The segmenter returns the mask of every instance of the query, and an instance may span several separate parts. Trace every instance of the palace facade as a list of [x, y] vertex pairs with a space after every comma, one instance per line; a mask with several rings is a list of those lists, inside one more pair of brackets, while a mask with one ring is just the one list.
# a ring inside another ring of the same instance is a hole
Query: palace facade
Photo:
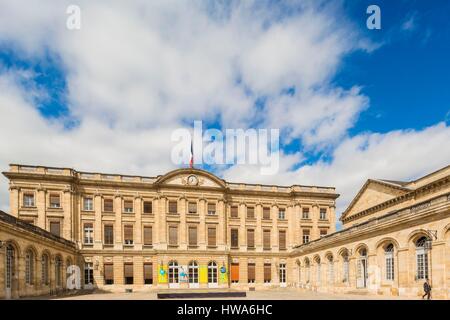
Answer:
[[[128, 289], [139, 290], [147, 288], [237, 288], [242, 289], [293, 286], [293, 270], [290, 266], [290, 252], [301, 243], [310, 241], [335, 231], [335, 201], [338, 196], [333, 187], [257, 185], [227, 182], [205, 171], [196, 169], [179, 169], [157, 177], [129, 176], [79, 172], [73, 169], [15, 165], [11, 165], [9, 171], [3, 173], [10, 181], [10, 215], [76, 244], [85, 288], [96, 287], [114, 291]], [[16, 247], [18, 256], [24, 256], [24, 248]], [[36, 255], [39, 259], [42, 253], [36, 248]]]
[[450, 298], [450, 166], [411, 182], [369, 179], [341, 217], [343, 228], [335, 232], [335, 202], [338, 195], [333, 187], [260, 185], [227, 182], [206, 171], [195, 169], [179, 169], [157, 177], [149, 177], [79, 172], [74, 169], [13, 165], [4, 174], [10, 181], [10, 215], [0, 214], [0, 275], [0, 297], [18, 297], [55, 292], [66, 289], [66, 281], [73, 269], [67, 269], [73, 262], [81, 271], [82, 288], [99, 288], [111, 291], [204, 288], [233, 288], [241, 290], [261, 290], [278, 287], [293, 287], [305, 290], [410, 296], [419, 296], [426, 278], [430, 279], [434, 298]]

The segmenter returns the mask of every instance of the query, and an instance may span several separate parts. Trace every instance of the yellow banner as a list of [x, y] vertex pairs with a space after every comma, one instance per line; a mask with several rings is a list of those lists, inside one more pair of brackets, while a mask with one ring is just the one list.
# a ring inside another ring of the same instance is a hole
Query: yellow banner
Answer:
[[163, 284], [168, 283], [168, 267], [164, 265], [159, 265], [158, 268], [158, 283], [162, 283]]
[[199, 266], [199, 283], [208, 283], [208, 271], [207, 266]]

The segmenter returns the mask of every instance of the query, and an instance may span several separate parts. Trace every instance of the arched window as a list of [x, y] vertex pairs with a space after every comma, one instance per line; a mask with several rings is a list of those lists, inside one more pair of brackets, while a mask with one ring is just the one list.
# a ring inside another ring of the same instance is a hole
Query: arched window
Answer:
[[395, 280], [394, 279], [394, 248], [393, 244], [388, 244], [385, 248], [385, 269], [386, 271], [385, 276], [386, 280], [391, 281]]
[[48, 285], [49, 283], [49, 268], [48, 266], [49, 262], [49, 258], [47, 254], [43, 254], [42, 256], [41, 263], [41, 277], [42, 285]]
[[332, 285], [333, 283], [334, 285], [334, 263], [333, 256], [331, 255], [329, 256], [328, 257], [328, 271], [327, 269], [328, 277], [328, 284]]
[[342, 254], [343, 268], [343, 276], [342, 281], [345, 283], [349, 281], [349, 260], [348, 251], [344, 251]]
[[305, 265], [306, 279], [306, 283], [309, 283], [310, 281], [310, 263], [309, 259], [306, 259], [305, 261]]
[[208, 265], [208, 283], [216, 283], [218, 282], [217, 271], [217, 265], [215, 261], [210, 261]]
[[34, 254], [32, 250], [30, 249], [29, 248], [26, 252], [25, 261], [26, 262], [25, 269], [25, 276], [26, 284], [29, 285], [33, 285], [34, 283], [34, 272], [35, 268], [34, 261]]
[[15, 273], [15, 251], [14, 247], [10, 244], [6, 246], [6, 281], [5, 286], [6, 284], [7, 293], [9, 289], [9, 293], [12, 289], [13, 277]]
[[416, 242], [416, 279], [419, 280], [423, 280], [428, 279], [428, 250], [427, 246], [428, 238], [426, 237], [420, 237]]
[[177, 283], [179, 282], [178, 265], [177, 261], [170, 261], [169, 264], [169, 283]]
[[55, 259], [55, 275], [56, 285], [57, 287], [61, 287], [62, 285], [62, 276], [61, 278], [62, 270], [62, 262], [61, 257], [57, 256]]
[[191, 261], [189, 264], [188, 268], [189, 282], [190, 283], [198, 283], [198, 263], [195, 261]]

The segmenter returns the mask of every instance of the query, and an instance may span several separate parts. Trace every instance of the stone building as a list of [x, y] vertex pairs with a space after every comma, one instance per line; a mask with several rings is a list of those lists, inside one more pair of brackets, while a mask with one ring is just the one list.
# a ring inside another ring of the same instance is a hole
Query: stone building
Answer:
[[426, 277], [431, 281], [433, 298], [450, 299], [450, 166], [411, 182], [405, 182], [382, 180], [368, 180], [339, 219], [343, 222], [343, 229], [337, 232], [294, 248], [291, 253], [291, 268], [296, 268], [296, 282], [301, 287], [312, 290], [332, 292], [354, 292], [393, 295], [420, 296], [423, 292], [423, 285]]
[[37, 226], [76, 244], [84, 288], [97, 287], [113, 291], [126, 289], [141, 290], [159, 288], [220, 288], [261, 289], [296, 285], [293, 273], [296, 267], [289, 264], [291, 251], [302, 243], [317, 239], [335, 231], [335, 201], [338, 196], [333, 187], [257, 185], [227, 182], [206, 171], [195, 169], [178, 169], [157, 177], [148, 177], [79, 172], [74, 169], [33, 166], [11, 165], [10, 170], [3, 173], [10, 180], [10, 214], [22, 221]]

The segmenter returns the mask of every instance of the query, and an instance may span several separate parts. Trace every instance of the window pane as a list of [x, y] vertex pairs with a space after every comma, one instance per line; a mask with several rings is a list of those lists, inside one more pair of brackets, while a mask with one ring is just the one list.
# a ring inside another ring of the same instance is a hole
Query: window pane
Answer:
[[113, 204], [113, 199], [104, 199], [104, 211], [107, 212], [113, 212], [114, 207]]
[[143, 210], [144, 213], [147, 214], [151, 214], [152, 212], [152, 202], [150, 201], [144, 201]]

